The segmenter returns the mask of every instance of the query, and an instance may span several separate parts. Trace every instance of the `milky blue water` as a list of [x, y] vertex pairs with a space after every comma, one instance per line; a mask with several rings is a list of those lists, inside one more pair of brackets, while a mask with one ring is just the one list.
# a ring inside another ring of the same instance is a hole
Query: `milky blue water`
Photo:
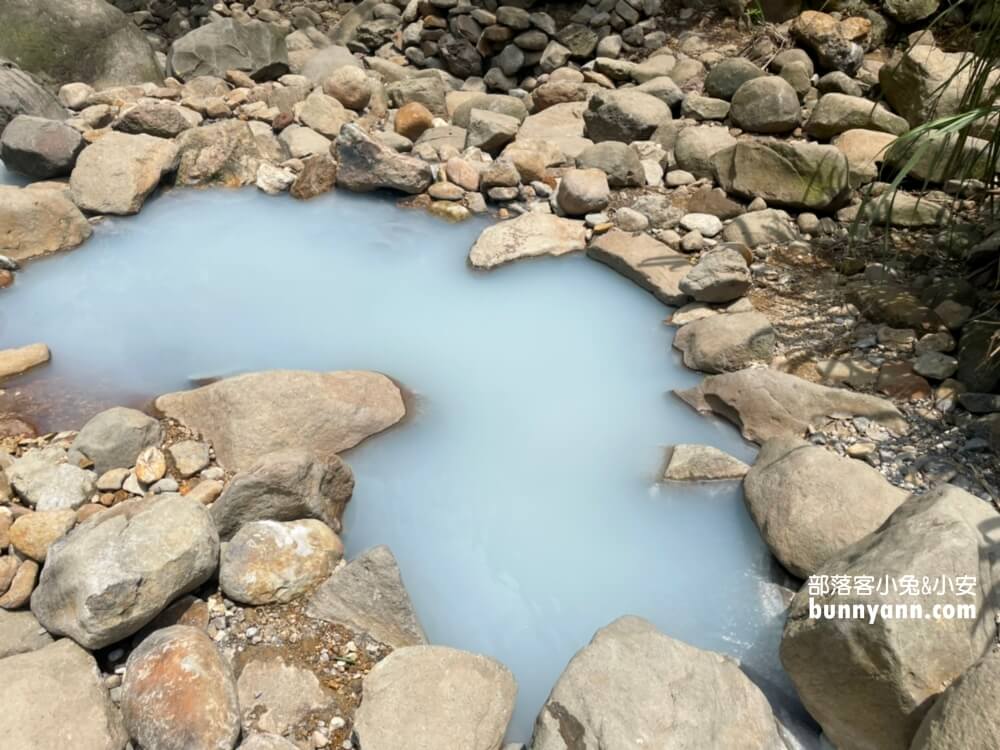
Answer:
[[661, 322], [670, 310], [615, 272], [582, 256], [516, 263], [485, 274], [469, 270], [464, 259], [482, 224], [452, 226], [374, 198], [333, 194], [304, 203], [247, 191], [175, 191], [152, 200], [138, 218], [107, 220], [79, 250], [28, 264], [13, 288], [0, 292], [0, 347], [44, 340], [52, 349], [53, 363], [22, 382], [58, 405], [60, 427], [75, 427], [100, 407], [191, 386], [192, 380], [268, 368], [371, 369], [388, 373], [415, 395], [412, 416], [404, 425], [359, 446], [347, 455], [358, 479], [345, 521], [345, 540], [351, 556], [378, 543], [392, 547], [430, 640], [495, 656], [515, 673], [520, 693], [509, 739], [527, 741], [535, 715], [565, 664], [597, 629], [626, 612], [647, 617], [672, 637], [737, 656], [782, 713], [801, 716], [775, 655], [783, 617], [773, 564], [732, 483], [699, 488], [657, 484], [664, 446], [676, 442], [708, 442], [749, 460], [753, 452], [731, 428], [699, 417], [667, 392], [697, 382], [670, 349], [671, 330]]

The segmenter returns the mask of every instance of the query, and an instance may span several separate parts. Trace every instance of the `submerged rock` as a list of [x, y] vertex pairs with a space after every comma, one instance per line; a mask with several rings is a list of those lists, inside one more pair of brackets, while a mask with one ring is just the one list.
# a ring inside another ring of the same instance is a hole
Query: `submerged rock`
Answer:
[[14, 261], [22, 261], [50, 253], [72, 249], [82, 244], [92, 233], [92, 227], [74, 203], [61, 190], [29, 189], [10, 186], [0, 186], [0, 253]]
[[588, 256], [609, 266], [651, 293], [664, 303], [670, 305], [679, 305], [687, 301], [687, 294], [681, 290], [681, 283], [691, 269], [687, 256], [677, 252], [645, 233], [636, 235], [615, 229], [596, 237], [587, 248]]
[[667, 466], [663, 475], [663, 480], [684, 481], [702, 481], [740, 479], [745, 476], [750, 467], [742, 461], [712, 446], [687, 444], [678, 444], [669, 449]]
[[558, 680], [536, 721], [531, 750], [563, 750], [588, 747], [626, 748], [639, 746], [668, 750], [699, 747], [754, 748], [758, 750], [782, 750], [786, 746], [779, 736], [777, 723], [766, 698], [731, 658], [709, 651], [700, 650], [660, 633], [652, 624], [636, 617], [622, 617], [597, 632], [590, 644], [576, 654]]
[[337, 454], [394, 425], [405, 415], [401, 391], [389, 378], [379, 373], [360, 371], [314, 372], [310, 371], [270, 370], [227, 378], [197, 389], [162, 395], [155, 400], [155, 407], [168, 417], [176, 419], [207, 439], [214, 447], [219, 463], [232, 471], [250, 468], [264, 454], [289, 448], [311, 451], [318, 455]]
[[143, 134], [134, 135], [110, 131], [81, 152], [71, 175], [70, 182], [74, 202], [83, 210], [93, 213], [126, 215], [137, 213], [146, 199], [159, 184], [162, 178], [177, 167], [178, 148], [172, 141]]
[[396, 650], [376, 665], [363, 681], [363, 698], [355, 716], [354, 731], [361, 746], [368, 750], [440, 750], [444, 748], [461, 748], [465, 750], [499, 750], [512, 714], [517, 690], [514, 678], [503, 665], [487, 657], [440, 646], [411, 646]]
[[410, 194], [420, 193], [427, 189], [433, 180], [432, 172], [429, 164], [418, 158], [399, 153], [373, 139], [359, 127], [353, 124], [348, 124], [342, 127], [335, 143], [338, 164], [337, 184], [353, 192], [367, 192], [379, 189], [391, 189]]
[[545, 255], [558, 256], [584, 249], [586, 242], [586, 231], [583, 222], [540, 213], [526, 213], [514, 219], [500, 222], [485, 229], [470, 250], [469, 259], [474, 268], [489, 269], [514, 260]]
[[168, 66], [171, 74], [183, 81], [206, 75], [223, 77], [228, 70], [242, 70], [257, 82], [273, 80], [290, 71], [284, 33], [277, 26], [257, 20], [241, 21], [224, 18], [191, 30], [172, 43], [168, 56]]

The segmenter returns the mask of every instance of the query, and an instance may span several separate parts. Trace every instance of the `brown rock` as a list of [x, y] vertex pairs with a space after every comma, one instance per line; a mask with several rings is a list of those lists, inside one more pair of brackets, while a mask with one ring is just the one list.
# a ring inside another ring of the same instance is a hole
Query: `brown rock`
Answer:
[[101, 504], [89, 503], [80, 507], [76, 512], [78, 525], [108, 509]]
[[415, 141], [422, 133], [433, 125], [434, 116], [424, 105], [417, 102], [409, 102], [401, 107], [396, 114], [395, 123], [395, 132], [411, 140]]
[[10, 541], [18, 552], [38, 562], [43, 562], [51, 544], [64, 535], [76, 524], [77, 516], [76, 511], [69, 509], [30, 513], [20, 517], [15, 521], [10, 530]]
[[223, 481], [219, 480], [202, 480], [185, 495], [200, 502], [205, 505], [210, 505], [220, 496], [225, 486]]
[[451, 182], [468, 191], [478, 191], [480, 183], [480, 173], [474, 166], [467, 161], [459, 157], [452, 157], [446, 162], [445, 169], [447, 177]]
[[6, 555], [8, 556], [0, 556], [0, 595], [5, 594], [11, 585], [20, 564], [18, 559], [14, 556]]
[[680, 290], [680, 283], [691, 269], [687, 257], [646, 234], [633, 235], [619, 230], [612, 230], [593, 240], [587, 249], [587, 255], [609, 266], [650, 292], [665, 304], [678, 305], [687, 301], [687, 295]]
[[911, 364], [907, 362], [893, 362], [883, 364], [879, 371], [877, 383], [877, 390], [895, 399], [917, 401], [931, 398], [933, 390], [928, 381], [914, 372]]
[[337, 164], [331, 155], [323, 153], [311, 156], [304, 161], [304, 167], [290, 188], [290, 193], [295, 198], [305, 200], [330, 191], [336, 183], [337, 171]]
[[[13, 515], [9, 509], [0, 506], [0, 551], [3, 551], [10, 543], [9, 531], [14, 521]], [[0, 475], [4, 477], [0, 480], [0, 484], [6, 484], [6, 476]], [[9, 493], [7, 496], [0, 499], [5, 500], [9, 498]], [[5, 493], [0, 492], [0, 496]]]
[[37, 581], [39, 570], [39, 564], [32, 560], [24, 560], [17, 569], [6, 593], [0, 597], [0, 608], [11, 610], [20, 608], [28, 604]]
[[136, 459], [135, 472], [137, 479], [145, 484], [151, 484], [164, 477], [166, 470], [166, 460], [162, 451], [153, 445], [143, 450]]
[[49, 190], [32, 190], [10, 186], [0, 186], [0, 253], [19, 261], [50, 253], [74, 248], [82, 244], [93, 232], [89, 223], [74, 203], [59, 191]]

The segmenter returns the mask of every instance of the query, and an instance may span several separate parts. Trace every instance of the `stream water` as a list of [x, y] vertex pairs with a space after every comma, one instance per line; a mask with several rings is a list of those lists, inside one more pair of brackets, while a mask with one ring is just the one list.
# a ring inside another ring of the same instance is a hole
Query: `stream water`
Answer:
[[0, 292], [0, 348], [43, 340], [53, 351], [52, 363], [7, 388], [38, 398], [40, 419], [75, 427], [100, 408], [190, 386], [196, 380], [267, 368], [368, 369], [386, 372], [415, 395], [412, 417], [402, 426], [364, 443], [346, 456], [358, 479], [345, 521], [345, 539], [350, 556], [376, 544], [390, 545], [431, 641], [496, 656], [514, 672], [520, 687], [510, 740], [527, 741], [535, 715], [566, 662], [599, 628], [624, 613], [645, 616], [675, 638], [737, 656], [809, 748], [817, 739], [777, 661], [777, 648], [782, 622], [781, 576], [746, 513], [736, 483], [689, 487], [657, 484], [664, 446], [676, 442], [711, 443], [747, 460], [754, 453], [730, 427], [699, 417], [668, 393], [698, 381], [670, 349], [671, 329], [662, 323], [669, 309], [613, 271], [582, 256], [521, 262], [484, 274], [469, 270], [464, 259], [482, 224], [449, 225], [378, 198], [333, 194], [304, 203], [247, 191], [171, 191], [150, 201], [139, 218], [105, 220], [84, 248], [28, 264], [13, 288]]

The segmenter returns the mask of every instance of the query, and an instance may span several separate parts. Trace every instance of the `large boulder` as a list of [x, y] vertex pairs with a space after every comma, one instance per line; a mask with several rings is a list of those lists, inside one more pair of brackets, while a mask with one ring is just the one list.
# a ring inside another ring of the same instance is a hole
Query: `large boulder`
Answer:
[[453, 111], [451, 119], [454, 125], [468, 129], [471, 124], [473, 110], [480, 110], [504, 115], [516, 119], [519, 123], [524, 121], [529, 114], [523, 101], [513, 96], [497, 94], [473, 94], [463, 100]]
[[347, 564], [337, 569], [311, 596], [307, 604], [306, 612], [310, 617], [339, 624], [359, 633], [366, 633], [379, 642], [395, 647], [425, 644], [427, 640], [404, 585], [396, 560], [388, 547], [379, 546], [365, 552]]
[[219, 462], [231, 471], [250, 468], [264, 454], [289, 448], [300, 448], [328, 458], [397, 423], [406, 413], [400, 389], [388, 378], [378, 373], [362, 371], [315, 372], [307, 371], [273, 370], [227, 378], [197, 389], [163, 395], [156, 399], [155, 406], [167, 416], [176, 419], [202, 435], [213, 445]]
[[678, 330], [672, 345], [682, 352], [685, 366], [703, 372], [716, 373], [742, 369], [756, 363], [768, 364], [772, 357], [775, 344], [775, 333], [767, 317], [758, 312], [750, 311], [711, 316], [686, 324]]
[[783, 78], [776, 76], [764, 76], [750, 79], [743, 83], [732, 97], [731, 117], [738, 126], [749, 132], [767, 134], [778, 134], [787, 133], [795, 129], [799, 123], [800, 113], [800, 103], [795, 89]]
[[17, 115], [0, 134], [0, 158], [8, 169], [36, 179], [47, 179], [69, 174], [84, 144], [83, 139], [78, 131], [60, 121], [26, 115]]
[[636, 617], [622, 617], [597, 632], [591, 642], [574, 656], [558, 680], [536, 720], [531, 750], [567, 750], [571, 748], [622, 748], [645, 747], [670, 750], [707, 747], [782, 750], [786, 747], [779, 735], [778, 724], [764, 695], [730, 658], [714, 652], [700, 650], [659, 632], [651, 623]]
[[122, 11], [103, 0], [5, 0], [0, 6], [0, 57], [11, 60], [49, 85], [56, 86], [72, 82], [85, 82], [99, 90], [116, 86], [163, 81], [163, 74], [152, 47], [139, 27]]
[[113, 407], [96, 415], [87, 422], [74, 439], [73, 448], [91, 460], [95, 470], [99, 475], [116, 468], [132, 468], [141, 452], [147, 448], [159, 445], [163, 436], [162, 428], [157, 420], [137, 410], [124, 407]]
[[101, 674], [93, 657], [69, 639], [62, 639], [37, 650], [0, 659], [0, 703], [4, 708], [0, 713], [0, 735], [3, 739], [3, 746], [12, 750], [52, 750], [56, 748], [72, 748], [76, 750], [123, 750], [128, 739], [118, 710], [111, 701], [103, 684]]
[[989, 750], [1000, 746], [1000, 722], [994, 709], [1000, 700], [1000, 652], [993, 649], [952, 683], [934, 703], [921, 725], [911, 745], [911, 750], [951, 750], [955, 748], [966, 750]]
[[74, 203], [60, 190], [22, 188], [11, 186], [0, 186], [0, 253], [16, 261], [22, 261], [50, 253], [71, 249], [80, 246], [92, 233], [92, 227]]
[[228, 70], [241, 70], [258, 82], [273, 80], [289, 72], [287, 52], [284, 33], [276, 26], [257, 20], [239, 22], [232, 19], [221, 19], [194, 29], [172, 43], [168, 56], [168, 65], [170, 74], [184, 81], [200, 76], [223, 77]]
[[43, 87], [29, 74], [21, 70], [14, 64], [9, 61], [0, 59], [0, 134], [2, 134], [8, 123], [18, 115], [29, 115], [54, 120], [65, 120], [69, 114], [53, 94]]
[[389, 189], [411, 194], [422, 193], [434, 181], [430, 165], [421, 159], [400, 153], [374, 139], [355, 124], [347, 124], [342, 127], [335, 143], [338, 165], [337, 184], [353, 192], [368, 192], [380, 189]]
[[[936, 697], [994, 644], [999, 564], [993, 551], [1000, 542], [1000, 518], [991, 505], [953, 486], [944, 485], [923, 495], [911, 497], [878, 530], [844, 550], [817, 570], [813, 582], [803, 587], [791, 602], [780, 650], [782, 662], [808, 712], [819, 722], [830, 741], [841, 750], [906, 750]], [[952, 607], [950, 618], [943, 607]]]
[[804, 127], [806, 133], [817, 139], [825, 140], [852, 129], [861, 129], [887, 132], [898, 136], [909, 130], [909, 124], [905, 119], [892, 113], [880, 104], [864, 98], [840, 93], [828, 93], [821, 97], [812, 111]]
[[522, 124], [514, 145], [531, 143], [535, 145], [542, 144], [556, 149], [560, 157], [573, 159], [587, 147], [592, 144], [592, 140], [585, 136], [585, 125], [584, 116], [588, 109], [588, 102], [567, 102], [549, 107], [526, 118]]
[[74, 202], [83, 210], [92, 213], [125, 215], [138, 213], [146, 199], [160, 183], [161, 179], [177, 167], [178, 148], [173, 141], [143, 134], [134, 135], [111, 131], [87, 147], [80, 155], [69, 180]]
[[140, 747], [161, 750], [232, 750], [240, 734], [240, 715], [235, 682], [230, 668], [203, 629], [186, 625], [174, 625], [153, 632], [129, 655], [122, 684], [122, 710], [125, 724], [130, 736]]
[[889, 133], [863, 129], [850, 129], [834, 137], [831, 143], [845, 154], [848, 161], [850, 185], [853, 189], [873, 181], [878, 178], [882, 165], [889, 155], [889, 150], [898, 137]]
[[410, 646], [395, 651], [376, 665], [364, 679], [362, 701], [355, 715], [354, 731], [360, 746], [368, 750], [441, 750], [446, 747], [467, 750], [500, 750], [513, 710], [517, 688], [513, 676], [503, 665], [487, 657], [441, 646]]
[[670, 305], [684, 304], [688, 297], [681, 287], [682, 282], [691, 269], [688, 258], [645, 233], [635, 235], [616, 229], [594, 237], [587, 249], [588, 256], [609, 266], [651, 293], [664, 303]]
[[789, 374], [766, 368], [749, 368], [736, 372], [707, 376], [697, 387], [675, 392], [683, 400], [699, 412], [717, 414], [738, 425], [744, 438], [760, 443], [772, 438], [786, 436], [804, 437], [811, 429], [820, 427], [830, 420], [865, 417], [881, 425], [894, 434], [904, 434], [907, 430], [906, 420], [891, 402], [877, 397], [818, 385]]
[[474, 268], [489, 269], [508, 262], [522, 258], [542, 256], [559, 256], [584, 249], [586, 242], [586, 231], [583, 222], [547, 214], [531, 212], [523, 214], [514, 219], [496, 223], [484, 230], [471, 249], [468, 258]]
[[658, 126], [672, 118], [670, 107], [659, 99], [649, 94], [629, 89], [603, 90], [594, 94], [591, 98], [583, 115], [585, 123], [585, 136], [595, 142], [606, 141], [620, 141], [626, 143], [637, 141], [648, 140]]
[[68, 636], [89, 649], [101, 648], [134, 633], [158, 615], [172, 600], [204, 583], [217, 569], [220, 541], [206, 509], [199, 502], [176, 495], [162, 494], [147, 499], [127, 501], [90, 519], [49, 548], [47, 560], [31, 601], [32, 612], [49, 632]]
[[863, 462], [840, 456], [824, 447], [812, 445], [797, 437], [774, 438], [764, 443], [753, 466], [744, 481], [744, 497], [751, 516], [772, 552], [790, 573], [800, 578], [806, 578], [845, 548], [876, 530], [908, 496], [906, 492], [891, 485], [877, 470]]
[[749, 199], [760, 197], [770, 205], [798, 209], [823, 210], [834, 208], [843, 203], [849, 193], [850, 171], [846, 156], [834, 146], [802, 142], [787, 142], [770, 139], [759, 139], [740, 142], [714, 155], [713, 165], [718, 182], [726, 191]]
[[249, 125], [241, 120], [227, 120], [186, 130], [177, 138], [178, 160], [176, 183], [182, 186], [197, 186], [220, 185], [228, 187], [240, 187], [255, 183], [258, 168], [262, 158], [257, 141]]

